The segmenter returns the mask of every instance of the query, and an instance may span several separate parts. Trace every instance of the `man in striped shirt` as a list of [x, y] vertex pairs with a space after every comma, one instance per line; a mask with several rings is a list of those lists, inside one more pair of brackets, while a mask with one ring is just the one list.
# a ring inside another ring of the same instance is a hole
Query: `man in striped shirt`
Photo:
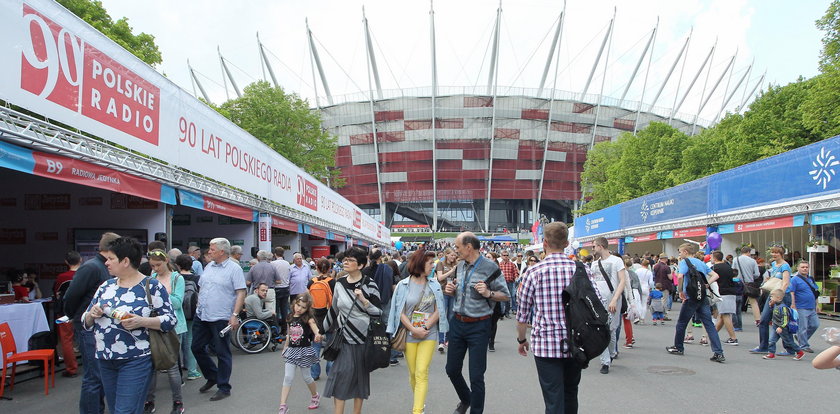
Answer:
[[[568, 244], [568, 229], [563, 222], [553, 222], [544, 227], [544, 247], [546, 255], [545, 259], [530, 267], [522, 278], [518, 293], [517, 329], [520, 355], [527, 356], [529, 349], [533, 352], [541, 388], [547, 413], [578, 412], [577, 392], [581, 376], [581, 367], [572, 358], [565, 340], [567, 336], [565, 309], [563, 308], [561, 294], [570, 283], [576, 270], [576, 263], [563, 255], [563, 250]], [[529, 324], [533, 326], [530, 343], [526, 335]], [[587, 273], [594, 286], [593, 276], [587, 267]]]

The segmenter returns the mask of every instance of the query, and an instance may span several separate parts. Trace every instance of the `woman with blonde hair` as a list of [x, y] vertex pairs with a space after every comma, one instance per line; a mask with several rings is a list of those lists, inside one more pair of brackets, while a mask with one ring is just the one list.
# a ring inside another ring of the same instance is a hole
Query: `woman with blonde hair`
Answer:
[[[443, 256], [438, 262], [434, 273], [439, 284], [445, 285], [448, 279], [451, 280], [455, 278], [457, 268], [458, 256], [456, 252], [451, 248], [447, 247], [442, 252]], [[448, 345], [447, 335], [446, 332], [439, 332], [438, 339], [438, 350], [442, 355]], [[454, 298], [445, 294], [443, 305], [447, 315], [451, 315], [451, 309]]]

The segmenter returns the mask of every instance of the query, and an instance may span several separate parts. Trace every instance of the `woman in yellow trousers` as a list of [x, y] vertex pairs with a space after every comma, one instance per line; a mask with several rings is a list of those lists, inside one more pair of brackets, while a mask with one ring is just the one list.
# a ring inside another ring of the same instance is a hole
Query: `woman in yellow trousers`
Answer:
[[437, 345], [438, 333], [448, 332], [448, 325], [442, 289], [438, 281], [431, 276], [435, 257], [433, 252], [420, 250], [413, 254], [406, 267], [411, 276], [398, 282], [392, 298], [387, 330], [392, 336], [401, 328], [407, 330], [405, 356], [409, 372], [409, 383], [414, 396], [412, 410], [413, 414], [423, 414], [428, 386], [428, 374], [431, 360]]

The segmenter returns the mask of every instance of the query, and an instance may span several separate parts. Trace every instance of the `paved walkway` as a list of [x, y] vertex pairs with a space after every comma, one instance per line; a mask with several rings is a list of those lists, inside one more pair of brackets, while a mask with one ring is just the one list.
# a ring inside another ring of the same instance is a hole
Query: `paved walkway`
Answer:
[[[671, 356], [663, 349], [673, 341], [674, 321], [665, 326], [636, 326], [637, 348], [622, 351], [608, 375], [599, 374], [597, 362], [584, 372], [580, 388], [580, 413], [770, 413], [836, 413], [840, 373], [835, 370], [818, 371], [812, 368], [810, 361], [815, 354], [806, 354], [805, 360], [797, 362], [788, 357], [769, 362], [747, 352], [757, 344], [757, 327], [747, 327], [739, 334], [740, 346], [725, 346], [726, 364], [710, 363], [711, 349], [695, 344], [686, 346], [686, 356]], [[219, 402], [208, 402], [209, 395], [197, 393], [204, 380], [189, 381], [183, 389], [187, 411], [197, 413], [276, 413], [283, 374], [283, 364], [279, 352], [248, 355], [235, 351], [232, 397]], [[514, 320], [504, 320], [500, 323], [495, 353], [488, 356], [486, 413], [540, 414], [544, 410], [533, 360], [516, 354]], [[0, 413], [76, 413], [81, 377], [70, 379], [59, 377], [49, 396], [43, 396], [43, 382], [38, 379], [18, 384], [13, 391], [6, 391], [13, 401], [0, 401]], [[372, 396], [364, 405], [364, 413], [410, 413], [411, 400], [405, 363], [375, 372], [371, 378]], [[444, 372], [445, 357], [436, 353], [432, 363], [426, 413], [451, 413], [458, 401]], [[309, 395], [301, 379], [296, 378], [289, 401], [290, 413], [332, 413], [332, 402], [325, 400], [319, 410], [307, 410]], [[168, 414], [171, 402], [166, 379], [158, 378], [158, 413]], [[818, 332], [811, 341], [817, 353], [827, 347]], [[821, 327], [833, 326], [840, 327], [840, 323], [822, 320]], [[695, 337], [699, 338], [700, 331], [695, 327]], [[325, 380], [317, 381], [320, 390]]]

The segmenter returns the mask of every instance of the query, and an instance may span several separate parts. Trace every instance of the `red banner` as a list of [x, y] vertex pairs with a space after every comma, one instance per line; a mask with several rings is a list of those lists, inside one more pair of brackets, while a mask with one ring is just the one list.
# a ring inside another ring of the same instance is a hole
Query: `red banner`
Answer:
[[735, 232], [746, 232], [751, 231], [773, 229], [794, 227], [794, 217], [790, 216], [777, 218], [745, 222], [735, 224]]
[[322, 239], [326, 239], [327, 235], [327, 231], [325, 230], [314, 227], [311, 227], [311, 231], [310, 235], [321, 238]]
[[673, 231], [673, 237], [676, 238], [695, 237], [702, 236], [706, 236], [706, 227], [697, 227], [695, 228], [681, 229]]
[[633, 237], [633, 242], [640, 242], [658, 240], [660, 234], [656, 233], [651, 233], [651, 234], [640, 236]]
[[207, 197], [205, 195], [204, 200], [204, 210], [230, 217], [237, 218], [248, 221], [253, 221], [254, 217], [254, 211], [250, 209]]
[[333, 240], [339, 242], [344, 242], [346, 239], [347, 238], [343, 235], [333, 234]]
[[299, 231], [298, 230], [298, 224], [291, 221], [279, 218], [272, 216], [272, 227], [278, 228], [295, 232]]
[[32, 174], [44, 177], [108, 190], [116, 192], [134, 195], [152, 200], [161, 201], [161, 184], [128, 174], [116, 171], [109, 168], [70, 158], [32, 151], [35, 164]]
[[430, 228], [430, 226], [429, 225], [421, 224], [395, 224], [390, 227], [397, 229], [400, 228]]
[[608, 242], [609, 245], [618, 245], [619, 243], [619, 239], [617, 238], [613, 238], [615, 239], [609, 239]]
[[309, 209], [316, 211], [318, 210], [318, 186], [298, 174], [297, 197], [296, 199], [298, 204]]

